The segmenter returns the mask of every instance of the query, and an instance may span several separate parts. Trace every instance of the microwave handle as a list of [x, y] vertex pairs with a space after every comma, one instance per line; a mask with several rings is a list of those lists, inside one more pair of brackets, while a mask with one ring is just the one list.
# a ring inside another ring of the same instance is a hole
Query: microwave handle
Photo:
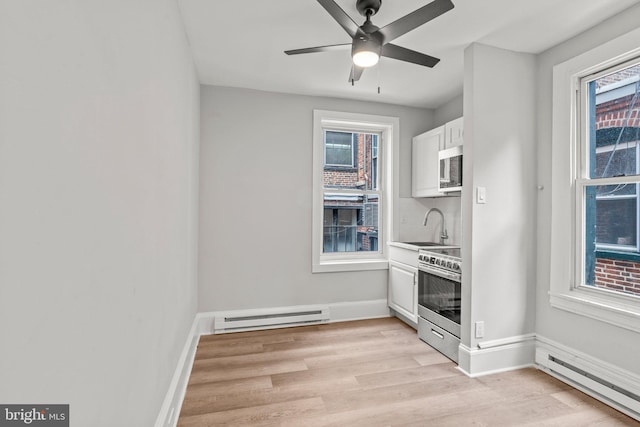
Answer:
[[438, 151], [438, 156], [439, 160], [441, 160], [458, 156], [463, 154], [463, 147], [464, 146], [461, 145]]

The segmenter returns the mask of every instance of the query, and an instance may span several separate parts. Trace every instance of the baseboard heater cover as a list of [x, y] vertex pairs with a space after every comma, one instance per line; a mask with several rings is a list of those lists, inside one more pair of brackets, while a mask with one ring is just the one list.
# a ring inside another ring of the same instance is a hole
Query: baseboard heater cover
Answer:
[[300, 307], [243, 311], [220, 313], [215, 316], [214, 325], [215, 333], [234, 332], [264, 329], [292, 326], [298, 326], [321, 323], [327, 323], [330, 319], [330, 311], [328, 306], [318, 306], [306, 308]]
[[551, 355], [548, 355], [548, 359], [553, 362], [562, 366], [587, 378], [598, 383], [630, 398], [640, 403], [640, 396], [628, 390], [622, 388], [612, 383], [583, 370], [572, 365], [566, 362]]
[[640, 395], [615, 384], [550, 354], [547, 355], [548, 362], [544, 364], [550, 373], [562, 379], [585, 392], [603, 401], [634, 418], [640, 421]]

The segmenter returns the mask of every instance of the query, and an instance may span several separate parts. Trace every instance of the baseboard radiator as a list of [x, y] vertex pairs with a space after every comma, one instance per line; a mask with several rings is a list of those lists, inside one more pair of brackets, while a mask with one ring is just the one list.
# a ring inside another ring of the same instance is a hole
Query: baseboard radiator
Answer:
[[589, 371], [587, 366], [580, 366], [580, 360], [574, 360], [568, 361], [560, 357], [550, 354], [546, 354], [546, 358], [542, 364], [549, 373], [572, 385], [584, 392], [592, 396], [640, 421], [640, 396], [637, 391], [633, 391], [624, 385], [618, 384], [595, 373]]
[[328, 306], [295, 306], [291, 307], [233, 311], [220, 313], [216, 313], [214, 324], [214, 334], [223, 333], [267, 329], [326, 323], [330, 321], [330, 310]]

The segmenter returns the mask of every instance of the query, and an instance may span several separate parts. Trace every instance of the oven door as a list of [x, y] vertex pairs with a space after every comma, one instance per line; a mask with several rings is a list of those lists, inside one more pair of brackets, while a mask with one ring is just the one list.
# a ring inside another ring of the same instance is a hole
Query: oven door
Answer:
[[428, 267], [421, 266], [418, 273], [418, 314], [423, 318], [444, 329], [457, 337], [460, 337], [461, 290], [460, 275], [445, 271], [441, 271]]

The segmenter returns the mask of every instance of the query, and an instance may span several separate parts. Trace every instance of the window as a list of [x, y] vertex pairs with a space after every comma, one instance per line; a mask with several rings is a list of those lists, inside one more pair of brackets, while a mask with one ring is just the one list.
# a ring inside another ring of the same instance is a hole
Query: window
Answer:
[[554, 95], [552, 160], [551, 279], [550, 301], [552, 306], [640, 332], [640, 85], [640, 29], [634, 31], [554, 67], [553, 78]]
[[354, 140], [357, 134], [349, 132], [331, 131], [325, 131], [324, 133], [325, 145], [325, 167], [347, 167], [352, 168], [356, 166], [354, 152]]
[[640, 60], [636, 59], [626, 63], [607, 67], [599, 72], [582, 78], [580, 86], [581, 98], [580, 130], [582, 129], [578, 150], [580, 170], [576, 183], [579, 204], [578, 209], [583, 213], [577, 224], [580, 229], [577, 235], [581, 237], [583, 275], [577, 284], [640, 297], [640, 263], [640, 253], [638, 249], [638, 237], [640, 168], [638, 162], [638, 143], [640, 136]]
[[[587, 211], [594, 210], [588, 219], [587, 228], [595, 228], [595, 249], [622, 251], [638, 254], [638, 197], [637, 184], [633, 182], [626, 182], [613, 185], [601, 185], [588, 189], [595, 194], [595, 203], [587, 201]], [[616, 144], [596, 148], [595, 155], [597, 164], [592, 179], [615, 177], [630, 177], [638, 174], [637, 157], [639, 135], [634, 135], [634, 141], [621, 142], [618, 140]], [[627, 128], [623, 126], [620, 130], [621, 134]], [[634, 131], [638, 133], [639, 127], [635, 127]]]
[[[380, 135], [372, 133], [324, 130], [325, 159], [323, 174], [324, 210], [323, 253], [377, 251], [379, 215], [378, 203], [381, 193], [381, 187], [377, 179], [377, 148]], [[340, 147], [350, 146], [348, 156], [344, 154], [348, 150], [340, 148], [339, 155], [329, 155], [335, 148], [337, 138], [345, 142]], [[354, 158], [340, 167], [335, 167], [338, 156], [344, 160]], [[374, 157], [374, 147], [376, 147], [376, 156]]]
[[331, 112], [316, 110], [314, 114], [314, 149], [313, 180], [314, 184], [313, 237], [313, 272], [354, 270], [387, 268], [383, 246], [390, 228], [389, 199], [390, 191], [389, 178], [386, 173], [389, 169], [394, 137], [397, 132], [397, 118]]

